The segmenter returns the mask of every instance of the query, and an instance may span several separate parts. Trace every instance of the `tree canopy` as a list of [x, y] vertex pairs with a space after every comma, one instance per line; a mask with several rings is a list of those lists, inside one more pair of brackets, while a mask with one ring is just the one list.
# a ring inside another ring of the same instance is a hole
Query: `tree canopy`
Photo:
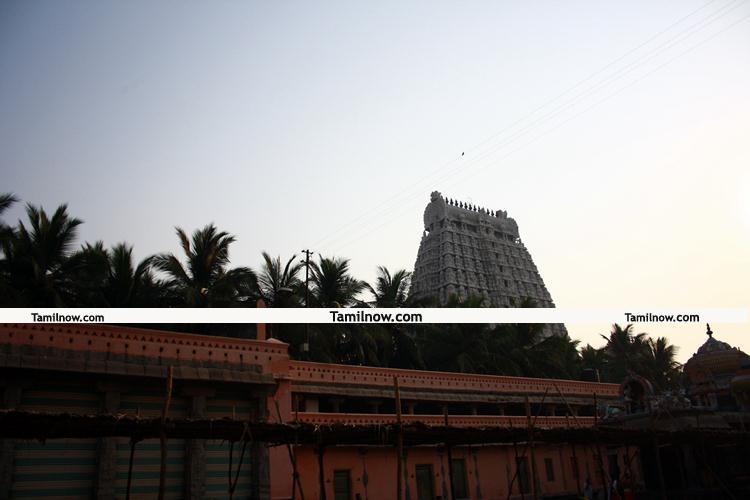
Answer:
[[[347, 258], [321, 255], [310, 264], [306, 295], [305, 264], [294, 255], [286, 259], [263, 252], [258, 272], [246, 266], [232, 267], [229, 249], [237, 238], [211, 223], [190, 233], [178, 227], [175, 231], [182, 255], [167, 252], [149, 256], [135, 262], [133, 245], [121, 242], [107, 248], [103, 242], [81, 243], [77, 241], [81, 219], [71, 216], [65, 203], [49, 213], [42, 207], [26, 204], [25, 219], [12, 226], [3, 220], [3, 213], [19, 200], [11, 193], [0, 195], [0, 307], [254, 307], [261, 297], [268, 307], [297, 307], [308, 304], [317, 307], [408, 307], [437, 306], [434, 300], [411, 301], [408, 294], [411, 273], [403, 269], [392, 270], [379, 265], [375, 282], [370, 285], [352, 275]], [[522, 324], [489, 325], [485, 324], [414, 325], [402, 324], [333, 324], [323, 325], [269, 325], [272, 334], [289, 344], [291, 357], [337, 363], [477, 373], [576, 379], [586, 370], [595, 372], [602, 381], [619, 382], [633, 372], [647, 377], [660, 390], [672, 389], [678, 385], [681, 367], [675, 360], [677, 348], [662, 337], [652, 339], [645, 333], [635, 333], [633, 325], [616, 325], [603, 337], [603, 347], [581, 346], [567, 335], [548, 335], [540, 325]], [[187, 331], [250, 336], [253, 329], [213, 325], [209, 328], [187, 327]], [[460, 298], [452, 296], [444, 307], [483, 307], [482, 297]], [[520, 301], [518, 307], [534, 307], [533, 301]], [[310, 339], [309, 353], [301, 348]]]

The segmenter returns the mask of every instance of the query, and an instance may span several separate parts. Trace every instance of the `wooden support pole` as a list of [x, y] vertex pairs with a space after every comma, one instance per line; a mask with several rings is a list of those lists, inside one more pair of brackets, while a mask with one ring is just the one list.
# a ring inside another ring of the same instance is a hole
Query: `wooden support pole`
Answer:
[[[574, 422], [581, 427], [586, 427], [581, 425], [575, 413], [563, 393], [557, 385], [553, 383], [553, 385], [560, 396], [563, 400]], [[575, 475], [576, 477], [576, 485], [579, 495], [581, 494], [580, 473], [580, 465], [577, 458], [575, 443], [571, 443], [573, 457], [576, 463]], [[597, 407], [597, 398], [595, 393], [594, 396], [594, 407], [595, 429], [596, 433], [596, 425], [598, 412]], [[585, 453], [585, 446], [584, 451]]]
[[594, 427], [595, 429], [598, 425], [598, 401], [596, 392], [593, 393], [594, 409]]
[[574, 473], [576, 484], [577, 492], [579, 496], [581, 495], [580, 472], [580, 465], [577, 458], [576, 451], [576, 447], [575, 443], [571, 443], [572, 453], [572, 457], [575, 464]]
[[[517, 449], [517, 443], [514, 438], [513, 442], [516, 458], [516, 464], [515, 473], [511, 481], [507, 499], [510, 499], [512, 487], [519, 474], [518, 459], [519, 457]], [[547, 387], [541, 400], [539, 408], [533, 419], [534, 420], [529, 423], [527, 419], [527, 426], [531, 428], [535, 427], [536, 421], [540, 415], [543, 404], [549, 391]], [[525, 458], [531, 443], [530, 439], [526, 444], [520, 458]], [[513, 427], [512, 421], [509, 417], [509, 428]], [[520, 487], [522, 498], [524, 498], [523, 488]], [[530, 408], [527, 408], [527, 412], [530, 416]], [[527, 407], [529, 403], [528, 398], [526, 398]]]
[[228, 487], [227, 491], [231, 500], [233, 496], [232, 487], [232, 481], [233, 459], [234, 441], [229, 443], [229, 455], [227, 475]]
[[556, 383], [553, 383], [553, 386], [562, 399], [568, 409], [569, 412], [575, 423], [578, 425], [580, 424], [576, 415], [568, 401], [565, 396]]
[[[453, 477], [454, 479], [453, 467], [452, 448], [451, 443], [445, 442], [448, 463], [449, 475], [449, 486], [450, 500], [456, 500], [454, 486]], [[445, 405], [444, 410], [444, 424], [446, 428], [449, 426], [448, 408]]]
[[166, 393], [161, 418], [161, 426], [160, 441], [161, 453], [160, 474], [158, 499], [163, 500], [164, 498], [166, 477], [167, 455], [167, 440], [166, 433], [164, 429], [165, 424], [168, 413], [172, 395], [173, 381], [173, 366], [169, 366], [168, 369], [166, 387]]
[[326, 500], [325, 478], [324, 467], [324, 462], [323, 458], [324, 452], [324, 445], [320, 444], [318, 446], [318, 458], [319, 480], [319, 500]]
[[[300, 496], [301, 500], [304, 500], [304, 495], [301, 482], [297, 468], [296, 455], [293, 450], [291, 444], [287, 443], [286, 446], [293, 471], [293, 481], [292, 500], [294, 500], [296, 496], [296, 491], [297, 485], [299, 488]], [[274, 402], [278, 418], [279, 423], [283, 425], [282, 417], [280, 412], [280, 408], [278, 400], [274, 399]]]
[[598, 403], [597, 394], [593, 393], [594, 407], [594, 426], [593, 430], [595, 438], [595, 451], [599, 468], [600, 474], [604, 483], [605, 492], [608, 492], [610, 488], [609, 473], [604, 469], [603, 459], [598, 430]]
[[396, 440], [397, 463], [396, 482], [396, 500], [402, 500], [403, 458], [403, 432], [401, 404], [399, 385], [397, 376], [393, 376], [396, 414], [397, 419]]
[[655, 456], [657, 464], [657, 469], [660, 487], [660, 494], [662, 500], [666, 500], [667, 498], [666, 489], [661, 458], [660, 447], [658, 438], [655, 436], [653, 440], [653, 444]]
[[246, 422], [244, 432], [240, 439], [242, 442], [242, 447], [234, 479], [233, 481], [231, 476], [232, 472], [232, 458], [234, 441], [230, 445], [229, 468], [228, 478], [229, 480], [229, 487], [228, 491], [230, 500], [232, 500], [240, 474], [246, 450], [248, 439], [252, 439], [252, 436], [248, 436], [248, 427]]
[[539, 496], [539, 483], [536, 466], [535, 444], [534, 437], [534, 426], [532, 422], [530, 401], [527, 395], [525, 397], [525, 405], [529, 443], [532, 478], [532, 491], [534, 500], [538, 500]]
[[[579, 467], [576, 452], [575, 443], [570, 443], [572, 453], [572, 457], [575, 467], [573, 471], [578, 495], [580, 496], [581, 494], [580, 478]], [[553, 385], [565, 404], [568, 410], [565, 415], [566, 423], [566, 428], [570, 430], [570, 417], [572, 416], [577, 424], [577, 419], [573, 413], [572, 409], [564, 395], [557, 385], [558, 384], [553, 384]], [[564, 471], [564, 464], [561, 466]]]
[[[510, 500], [512, 493], [512, 489], [516, 479], [518, 477], [520, 465], [517, 442], [514, 439], [513, 444], [515, 459], [515, 472], [512, 479], [510, 483], [507, 500]], [[525, 500], [525, 495], [523, 486], [519, 479], [519, 490], [521, 495], [521, 499]]]
[[134, 457], [136, 442], [134, 438], [131, 438], [130, 445], [130, 450], [128, 470], [128, 476], [126, 490], [126, 500], [130, 500], [130, 495], [132, 480], [132, 476], [134, 460]]

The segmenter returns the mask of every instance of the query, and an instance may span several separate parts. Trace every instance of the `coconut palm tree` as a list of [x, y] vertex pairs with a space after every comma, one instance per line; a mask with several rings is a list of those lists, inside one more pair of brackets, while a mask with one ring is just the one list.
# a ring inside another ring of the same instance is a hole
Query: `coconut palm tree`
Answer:
[[647, 339], [647, 349], [645, 350], [644, 365], [647, 369], [646, 375], [657, 390], [667, 390], [676, 388], [679, 385], [680, 365], [675, 359], [678, 347], [670, 344], [665, 337], [658, 337], [656, 340], [652, 339]]
[[600, 378], [604, 373], [606, 361], [605, 358], [605, 353], [603, 348], [596, 349], [589, 344], [580, 349], [581, 365], [582, 369], [596, 370], [596, 374], [598, 374]]
[[100, 307], [156, 307], [170, 305], [166, 297], [167, 289], [164, 283], [155, 278], [151, 270], [153, 257], [147, 257], [135, 265], [133, 258], [133, 247], [125, 243], [120, 243], [106, 250], [102, 242], [97, 242], [92, 245], [87, 243], [77, 253], [77, 257], [83, 260], [84, 264], [78, 274], [77, 280], [81, 297], [78, 303]]
[[634, 334], [633, 325], [629, 324], [624, 328], [617, 324], [613, 324], [609, 336], [601, 335], [607, 342], [604, 348], [605, 370], [604, 368], [605, 380], [613, 382], [621, 382], [630, 372], [639, 373], [644, 372], [644, 357], [648, 348], [646, 333]]
[[[366, 328], [362, 325], [350, 325], [337, 324], [333, 325], [310, 325], [310, 357], [315, 360], [353, 364], [376, 363], [375, 345], [363, 332]], [[310, 304], [319, 307], [345, 307], [361, 304], [357, 296], [365, 287], [364, 283], [350, 275], [348, 259], [332, 257], [327, 258], [320, 255], [318, 262], [311, 263], [311, 283]]]
[[[375, 360], [379, 366], [405, 368], [419, 368], [423, 366], [414, 337], [409, 331], [408, 325], [388, 324], [365, 325], [359, 335], [363, 356]], [[390, 308], [399, 307], [404, 307], [411, 304], [407, 297], [411, 273], [401, 269], [392, 274], [385, 266], [379, 266], [375, 286], [365, 283], [365, 288], [373, 296], [373, 300], [369, 302], [369, 306]]]
[[[264, 262], [258, 274], [258, 291], [260, 296], [269, 307], [295, 307], [301, 304], [300, 294], [301, 282], [298, 276], [302, 267], [300, 262], [295, 263], [296, 255], [292, 255], [283, 265], [280, 257], [273, 258], [266, 252], [262, 253]], [[302, 357], [302, 345], [305, 341], [305, 333], [304, 326], [299, 324], [272, 324], [267, 326], [269, 334], [288, 343], [290, 356], [297, 357]]]
[[569, 379], [579, 379], [581, 372], [581, 360], [578, 348], [579, 341], [573, 340], [567, 334], [563, 335], [550, 335], [536, 342], [527, 352], [530, 359], [529, 370], [523, 375], [531, 377], [539, 377]]
[[[8, 247], [12, 241], [14, 234], [12, 227], [8, 226], [0, 218], [0, 304], [6, 304], [10, 305], [10, 298], [13, 291], [10, 282], [10, 272], [6, 255], [11, 251]], [[0, 194], [0, 216], [11, 206], [19, 200], [11, 193]]]
[[[11, 206], [15, 203], [19, 201], [15, 195], [11, 193], [0, 194], [0, 216]], [[0, 232], [5, 238], [6, 231], [10, 231], [12, 229], [0, 220]]]
[[295, 263], [296, 255], [288, 259], [283, 267], [280, 257], [273, 258], [266, 252], [262, 253], [264, 261], [263, 265], [258, 276], [258, 286], [260, 295], [269, 307], [286, 307], [299, 305], [299, 298], [298, 294], [301, 283], [298, 275], [302, 267], [300, 262]]
[[257, 296], [257, 280], [254, 272], [248, 267], [229, 268], [229, 246], [235, 241], [235, 237], [223, 231], [219, 231], [212, 223], [201, 229], [195, 231], [190, 239], [182, 228], [176, 228], [176, 233], [180, 241], [186, 260], [184, 265], [173, 253], [156, 255], [153, 259], [153, 266], [168, 276], [167, 286], [176, 292], [180, 298], [180, 304], [189, 307], [222, 307], [254, 304], [254, 300]]
[[[2, 299], [6, 305], [51, 307], [73, 305], [73, 289], [75, 283], [70, 280], [71, 273], [82, 264], [77, 258], [71, 258], [71, 251], [77, 236], [77, 228], [83, 222], [79, 219], [70, 217], [67, 211], [67, 205], [60, 205], [51, 216], [42, 208], [29, 204], [25, 207], [28, 223], [19, 222], [15, 231], [5, 230], [6, 236], [3, 243], [4, 271], [8, 292]], [[13, 200], [13, 196], [2, 199], [5, 209]]]
[[378, 266], [378, 273], [374, 287], [369, 284], [365, 283], [365, 287], [373, 296], [373, 301], [370, 303], [376, 307], [396, 308], [394, 307], [404, 307], [407, 302], [407, 293], [410, 282], [411, 273], [403, 269], [398, 270], [392, 276], [388, 269], [383, 266]]
[[105, 305], [101, 295], [106, 279], [108, 264], [108, 255], [103, 243], [99, 241], [93, 244], [86, 243], [70, 254], [69, 259], [77, 264], [70, 270], [67, 280], [71, 283], [70, 290], [72, 298], [72, 303], [80, 307], [101, 307]]
[[[444, 324], [440, 325], [419, 325], [417, 337], [426, 368], [432, 370], [442, 370], [475, 373], [491, 373], [494, 358], [491, 345], [492, 341], [489, 325], [483, 324]], [[485, 299], [474, 295], [463, 299], [456, 295], [451, 295], [444, 307], [459, 308], [475, 308], [480, 307]]]
[[419, 338], [421, 350], [425, 365], [428, 370], [451, 371], [473, 373], [492, 373], [492, 356], [488, 325], [471, 323], [473, 324], [449, 324], [421, 326]]
[[351, 276], [349, 270], [349, 260], [340, 258], [325, 258], [319, 255], [319, 262], [311, 264], [312, 278], [312, 292], [311, 302], [320, 307], [345, 307], [353, 305], [359, 302], [357, 296], [365, 287], [365, 283]]
[[153, 276], [151, 269], [154, 256], [147, 257], [136, 264], [133, 259], [133, 247], [124, 243], [120, 243], [111, 248], [107, 254], [108, 260], [107, 277], [103, 290], [103, 296], [108, 307], [158, 307], [164, 298], [163, 284]]

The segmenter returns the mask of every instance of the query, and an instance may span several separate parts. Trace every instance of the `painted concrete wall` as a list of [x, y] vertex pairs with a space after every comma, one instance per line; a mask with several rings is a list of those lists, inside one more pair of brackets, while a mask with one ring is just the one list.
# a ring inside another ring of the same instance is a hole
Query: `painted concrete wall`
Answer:
[[[325, 449], [324, 454], [324, 477], [327, 499], [334, 499], [333, 478], [334, 471], [351, 471], [352, 499], [372, 500], [394, 498], [396, 494], [395, 478], [397, 465], [395, 451], [391, 448], [374, 448], [341, 447]], [[516, 478], [511, 490], [510, 484], [515, 472], [515, 453], [512, 446], [495, 446], [477, 447], [456, 447], [452, 451], [453, 460], [464, 459], [468, 494], [465, 498], [489, 500], [505, 499], [510, 488], [512, 496], [520, 496], [519, 482]], [[577, 482], [572, 465], [572, 449], [568, 446], [538, 446], [535, 452], [539, 481], [540, 495], [576, 494], [586, 477], [590, 477], [595, 489], [603, 486], [602, 478], [593, 449], [576, 449], [576, 456], [579, 466], [579, 478]], [[447, 454], [443, 448], [431, 447], [420, 447], [407, 450], [406, 469], [409, 498], [417, 499], [416, 466], [426, 464], [432, 465], [434, 494], [446, 500], [449, 486], [448, 477], [449, 471]], [[306, 499], [319, 499], [318, 456], [312, 447], [297, 447], [296, 452]], [[620, 470], [625, 471], [625, 449], [617, 451]], [[551, 460], [554, 477], [550, 481], [546, 475], [545, 459]], [[519, 446], [519, 454], [523, 454], [523, 446]], [[287, 498], [282, 495], [273, 498]]]

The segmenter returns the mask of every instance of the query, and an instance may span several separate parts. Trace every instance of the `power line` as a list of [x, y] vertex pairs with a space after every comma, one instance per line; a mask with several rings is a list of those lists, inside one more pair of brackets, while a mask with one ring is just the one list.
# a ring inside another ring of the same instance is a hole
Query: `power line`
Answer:
[[[498, 160], [502, 160], [521, 150], [553, 132], [571, 121], [577, 118], [633, 86], [683, 56], [689, 53], [733, 27], [750, 18], [750, 13], [739, 19], [673, 57], [635, 80], [634, 80], [584, 109], [580, 112], [568, 118], [529, 141], [501, 156]], [[370, 234], [375, 231], [367, 230], [359, 236], [353, 238], [337, 246], [338, 250], [353, 243]], [[458, 184], [462, 183], [475, 176], [482, 170], [488, 167], [497, 165], [493, 163], [479, 168], [456, 182]], [[388, 219], [376, 227], [376, 230], [381, 228], [393, 221], [395, 217]], [[451, 173], [449, 175], [438, 180], [440, 182], [450, 177]]]
[[[426, 182], [436, 184], [451, 177], [458, 171], [469, 171], [468, 167], [482, 161], [498, 150], [515, 142], [533, 129], [535, 125], [548, 121], [561, 113], [564, 108], [569, 108], [575, 102], [579, 102], [586, 92], [593, 94], [592, 90], [596, 88], [596, 92], [603, 88], [602, 83], [608, 80], [612, 83], [616, 81], [609, 77], [581, 94], [577, 94], [571, 101], [564, 103], [556, 109], [542, 116], [516, 133], [499, 145], [492, 148], [467, 164], [463, 164], [457, 168], [451, 169], [444, 175], [436, 179], [432, 178], [415, 183], [414, 186], [422, 184]], [[678, 43], [716, 21], [733, 10], [736, 6], [713, 20], [705, 22], [738, 1], [734, 0], [718, 9], [701, 20], [682, 31], [662, 44], [655, 50], [649, 53], [647, 58], [643, 59], [640, 63], [631, 63], [625, 73], [620, 70], [620, 76], [631, 72]], [[406, 202], [408, 202], [408, 197], [398, 204], [394, 204], [375, 214], [371, 213], [360, 215], [359, 220], [366, 215], [381, 217], [397, 209]], [[342, 239], [328, 237], [319, 241], [328, 241], [329, 245]], [[512, 150], [510, 154], [516, 152], [519, 148]], [[509, 155], [505, 154], [499, 159], [503, 159]], [[700, 28], [692, 29], [701, 24]], [[536, 138], [530, 142], [536, 142]], [[485, 166], [478, 169], [486, 168]], [[547, 135], [546, 131], [543, 135]]]
[[[541, 110], [548, 106], [603, 72], [669, 31], [673, 28], [715, 2], [715, 0], [710, 1], [693, 10], [635, 47], [626, 52], [555, 97], [547, 101], [500, 131], [467, 150], [471, 152], [492, 141], [521, 123]], [[327, 241], [335, 241], [334, 236], [361, 220], [369, 215], [373, 215], [370, 209], [351, 220], [334, 231], [316, 242], [317, 247]], [[424, 180], [413, 184], [388, 198], [374, 207], [374, 209], [386, 206], [406, 193], [411, 192], [415, 186], [425, 182]], [[496, 151], [498, 147], [494, 147], [482, 153], [480, 157], [461, 163], [461, 168], [467, 167], [481, 160]], [[459, 161], [462, 156], [457, 156], [429, 174], [427, 176], [434, 176]], [[538, 119], [531, 124], [539, 123], [542, 119]], [[529, 130], [528, 126], [522, 130]], [[500, 147], [506, 145], [501, 143]]]
[[[747, 14], [708, 37], [695, 44], [684, 51], [669, 59], [655, 68], [634, 80], [574, 115], [556, 125], [531, 141], [511, 152], [514, 153], [553, 132], [573, 120], [577, 118], [630, 88], [680, 58], [732, 28], [750, 18], [750, 14]], [[458, 183], [464, 182], [477, 175], [481, 169], [477, 169], [466, 177], [459, 180]], [[487, 165], [483, 168], [489, 167], [494, 165]]]

